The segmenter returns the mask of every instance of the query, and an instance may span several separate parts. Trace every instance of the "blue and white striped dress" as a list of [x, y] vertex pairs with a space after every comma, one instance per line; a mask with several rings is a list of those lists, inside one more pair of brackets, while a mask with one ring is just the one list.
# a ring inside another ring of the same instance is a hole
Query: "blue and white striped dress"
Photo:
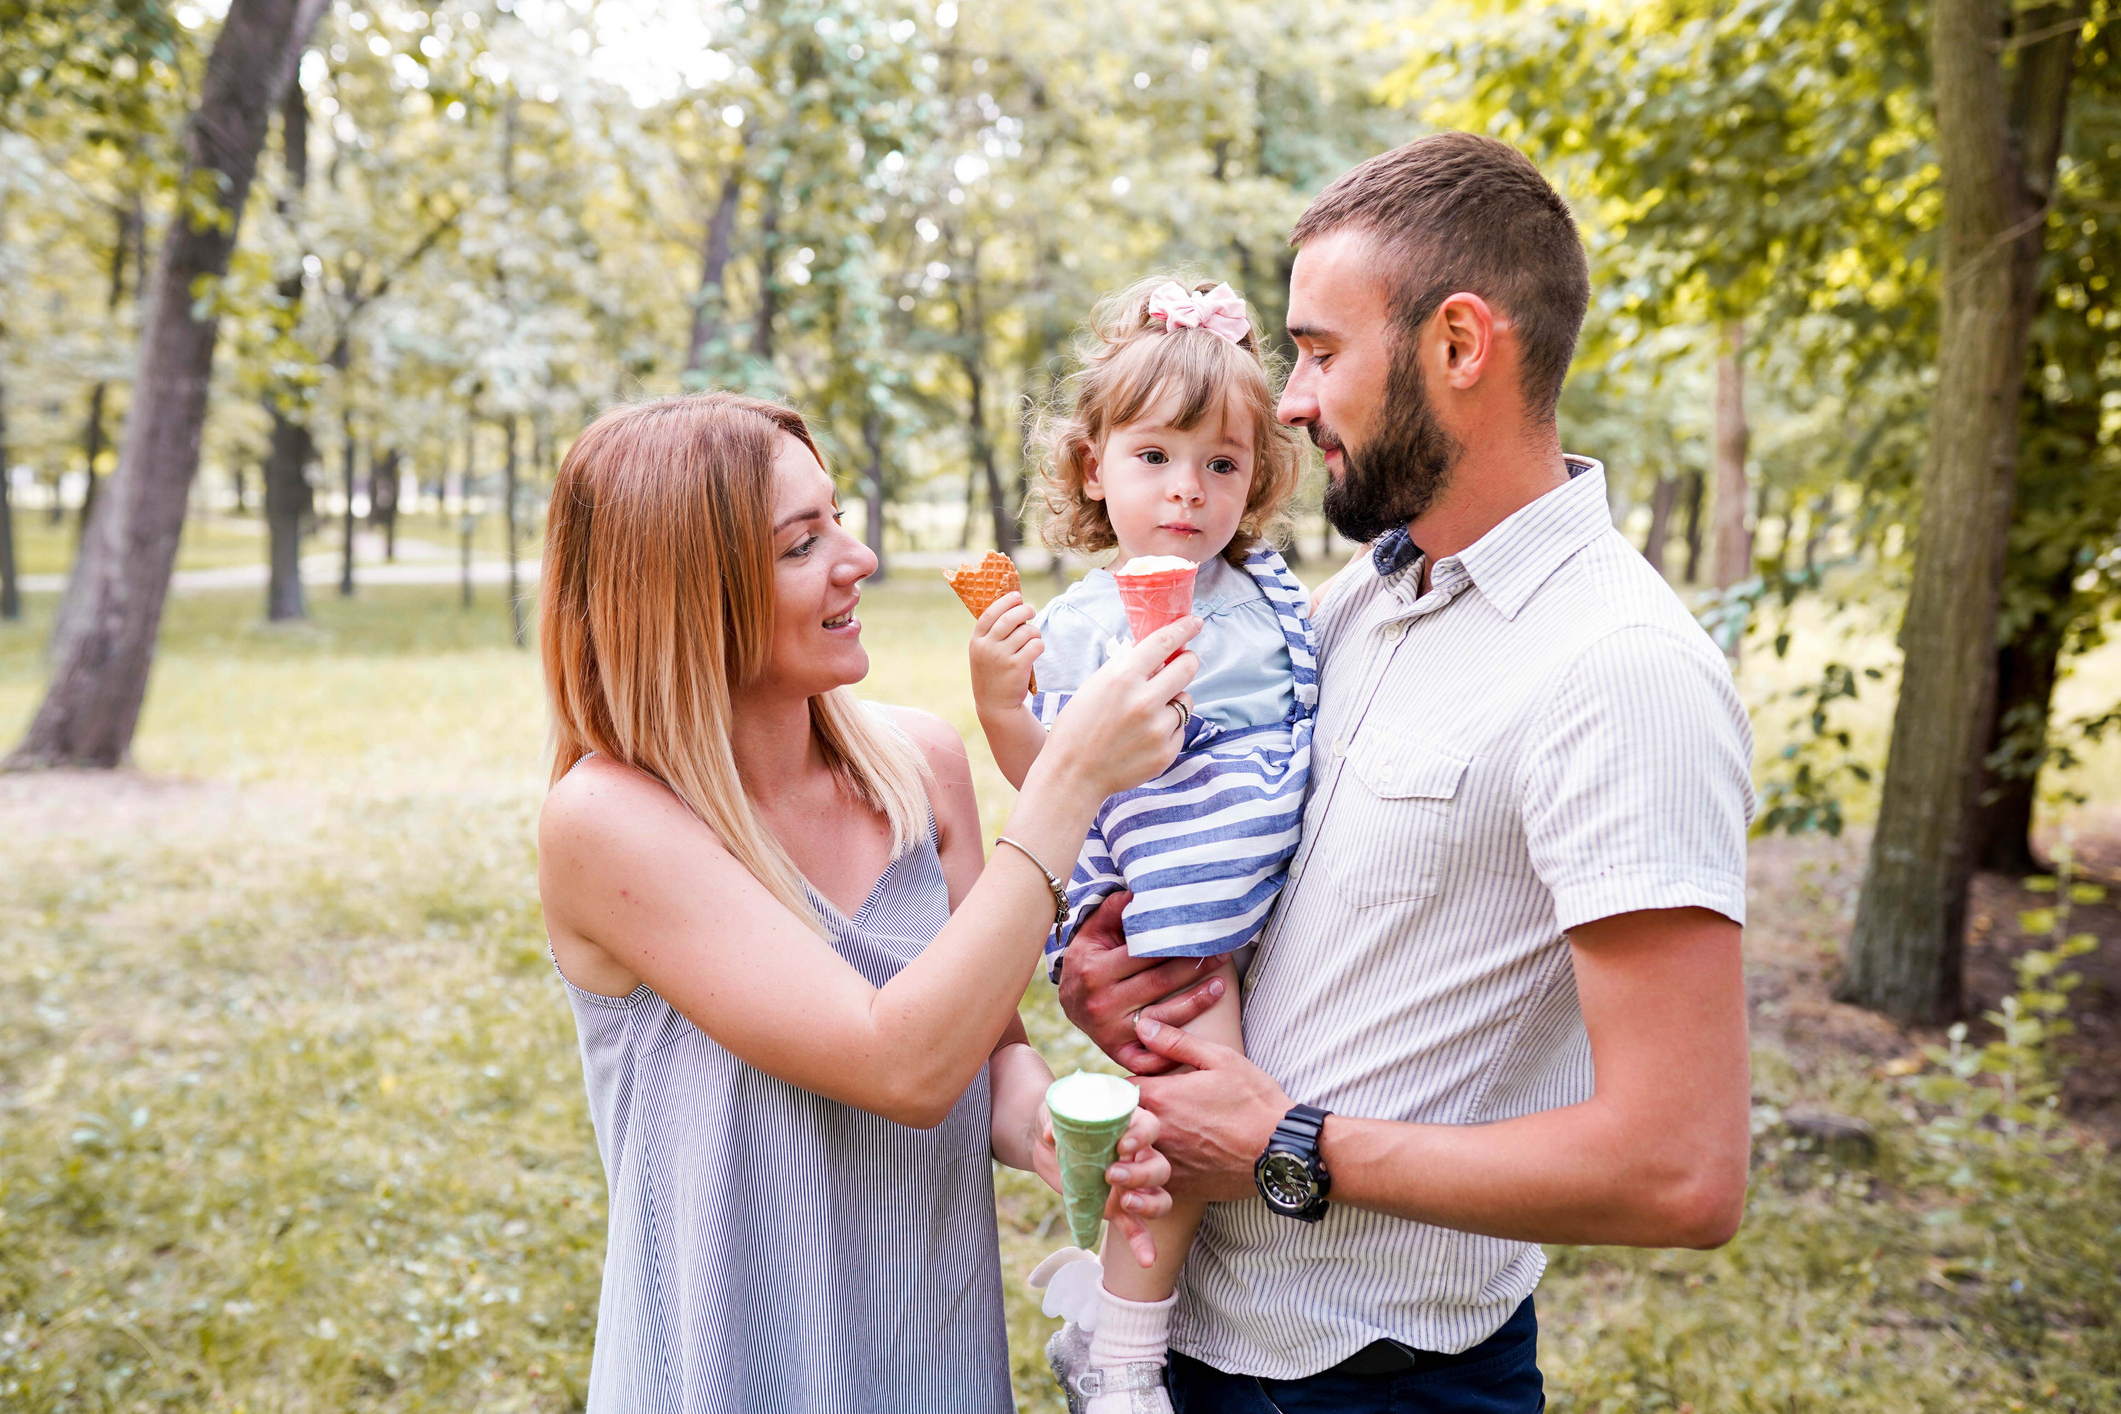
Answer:
[[[1292, 685], [1282, 720], [1231, 727], [1217, 720], [1216, 702], [1198, 693], [1183, 750], [1172, 766], [1147, 784], [1109, 797], [1098, 813], [1068, 883], [1069, 917], [1048, 942], [1056, 955], [1103, 898], [1123, 888], [1134, 894], [1123, 915], [1129, 952], [1138, 957], [1218, 956], [1252, 941], [1275, 903], [1300, 836], [1317, 699], [1316, 658], [1306, 592], [1277, 552], [1263, 546], [1249, 554], [1245, 570], [1258, 585], [1281, 642], [1236, 646], [1256, 665], [1264, 657], [1279, 662], [1284, 648]], [[1050, 726], [1080, 683], [1062, 678], [1030, 700], [1039, 719]], [[1224, 646], [1202, 642], [1220, 630], [1221, 620], [1210, 614], [1196, 643], [1205, 661]], [[1038, 667], [1043, 681], [1050, 677], [1047, 655]], [[1205, 670], [1195, 687], [1214, 688]]]
[[[587, 1401], [589, 1414], [1005, 1414], [1012, 1409], [992, 1179], [989, 1080], [984, 1068], [937, 1129], [914, 1130], [784, 1083], [733, 1057], [644, 984], [623, 998], [589, 993], [569, 984], [594, 1127], [610, 1190], [607, 1250]], [[873, 985], [882, 986], [925, 947], [948, 919], [947, 889], [932, 833], [891, 864], [854, 920], [816, 898], [834, 948]]]

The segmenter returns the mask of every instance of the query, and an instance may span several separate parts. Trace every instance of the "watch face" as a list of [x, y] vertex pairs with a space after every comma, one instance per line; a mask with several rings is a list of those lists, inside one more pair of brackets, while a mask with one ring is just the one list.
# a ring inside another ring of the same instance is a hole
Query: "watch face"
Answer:
[[1307, 1163], [1299, 1156], [1283, 1152], [1268, 1152], [1260, 1161], [1257, 1170], [1259, 1185], [1267, 1201], [1275, 1207], [1294, 1212], [1306, 1208], [1317, 1197], [1317, 1186]]

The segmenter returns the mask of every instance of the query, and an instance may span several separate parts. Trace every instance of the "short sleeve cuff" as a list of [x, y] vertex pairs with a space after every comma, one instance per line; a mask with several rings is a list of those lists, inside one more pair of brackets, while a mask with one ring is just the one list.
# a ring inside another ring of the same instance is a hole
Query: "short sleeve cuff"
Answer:
[[1746, 919], [1746, 888], [1743, 876], [1693, 874], [1684, 879], [1656, 872], [1614, 872], [1551, 887], [1559, 926], [1565, 932], [1592, 922], [1632, 912], [1697, 907], [1713, 911], [1744, 927]]

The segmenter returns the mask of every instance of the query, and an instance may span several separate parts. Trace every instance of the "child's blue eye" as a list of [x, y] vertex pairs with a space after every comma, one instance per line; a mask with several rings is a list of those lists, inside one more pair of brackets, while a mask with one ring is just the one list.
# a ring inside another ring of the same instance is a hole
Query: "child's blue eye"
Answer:
[[1226, 475], [1234, 473], [1238, 470], [1237, 465], [1232, 459], [1225, 457], [1213, 459], [1209, 464], [1209, 469], [1218, 474]]
[[1143, 451], [1139, 454], [1142, 460], [1151, 465], [1164, 465], [1168, 459], [1165, 453], [1160, 450], [1152, 448]]

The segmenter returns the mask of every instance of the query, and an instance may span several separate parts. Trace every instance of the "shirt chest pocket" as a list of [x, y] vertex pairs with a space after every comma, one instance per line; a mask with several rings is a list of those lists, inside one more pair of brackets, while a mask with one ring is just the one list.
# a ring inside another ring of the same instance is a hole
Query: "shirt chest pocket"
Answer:
[[1339, 891], [1351, 906], [1367, 907], [1418, 900], [1434, 895], [1440, 889], [1444, 863], [1457, 833], [1457, 798], [1469, 765], [1468, 760], [1425, 744], [1375, 733], [1350, 750], [1346, 766], [1355, 791], [1346, 798], [1352, 809], [1336, 873]]

